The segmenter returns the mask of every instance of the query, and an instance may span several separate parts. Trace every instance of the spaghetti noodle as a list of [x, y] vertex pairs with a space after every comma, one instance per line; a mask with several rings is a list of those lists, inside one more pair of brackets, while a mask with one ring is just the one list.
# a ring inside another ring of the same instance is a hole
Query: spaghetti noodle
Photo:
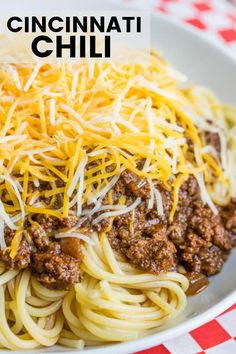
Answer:
[[[2, 66], [0, 73], [0, 247], [0, 347], [11, 349], [30, 349], [57, 344], [74, 348], [135, 339], [156, 330], [183, 310], [187, 302], [186, 292], [189, 286], [189, 275], [182, 266], [207, 275], [220, 270], [223, 264], [221, 255], [230, 251], [232, 244], [228, 230], [233, 228], [234, 213], [228, 206], [236, 195], [235, 144], [236, 108], [221, 105], [209, 90], [196, 86], [183, 90], [178, 87], [175, 79], [183, 78], [167, 63], [152, 54], [149, 66], [135, 64], [114, 66], [106, 63], [88, 64], [28, 66]], [[186, 219], [189, 229], [179, 229], [186, 209], [181, 213], [181, 208], [191, 208], [192, 220]], [[206, 231], [215, 230], [210, 239], [205, 239]], [[200, 251], [193, 244], [196, 240], [202, 246]], [[214, 220], [214, 226], [207, 224], [209, 218]], [[220, 264], [213, 268], [213, 258]], [[197, 213], [204, 215], [203, 222]], [[213, 136], [218, 144], [211, 141]]]

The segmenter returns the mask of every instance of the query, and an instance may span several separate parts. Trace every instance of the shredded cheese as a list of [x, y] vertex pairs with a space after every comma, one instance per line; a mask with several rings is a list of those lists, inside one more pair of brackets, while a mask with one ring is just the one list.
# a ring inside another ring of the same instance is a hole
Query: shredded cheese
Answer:
[[39, 71], [40, 67], [39, 63], [38, 65], [37, 63], [36, 65], [27, 81], [24, 87], [24, 91], [27, 92], [35, 79]]
[[203, 155], [204, 154], [209, 153], [214, 156], [217, 156], [218, 154], [214, 147], [210, 145], [207, 145], [203, 147], [201, 151]]
[[14, 236], [12, 241], [11, 248], [10, 256], [12, 259], [16, 256], [18, 248], [20, 244], [22, 238], [23, 230], [19, 229], [21, 230], [17, 230]]
[[6, 244], [4, 236], [4, 221], [0, 219], [0, 248], [2, 251], [5, 247], [6, 249]]
[[67, 238], [76, 238], [85, 242], [89, 244], [94, 245], [94, 241], [88, 236], [78, 232], [76, 232], [72, 230], [73, 231], [65, 232], [61, 232], [54, 235], [54, 236], [56, 239]]
[[[0, 137], [0, 245], [1, 249], [5, 247], [4, 230], [5, 225], [16, 231], [10, 255], [15, 255], [22, 236], [22, 228], [25, 218], [40, 213], [60, 218], [77, 214], [80, 218], [78, 225], [97, 212], [102, 213], [92, 221], [96, 223], [107, 217], [113, 218], [118, 215], [130, 212], [135, 216], [135, 209], [142, 200], [138, 199], [128, 207], [123, 204], [112, 205], [112, 189], [120, 178], [123, 171], [127, 168], [141, 178], [147, 179], [150, 185], [150, 198], [147, 203], [147, 208], [151, 209], [156, 205], [158, 214], [162, 216], [164, 212], [161, 192], [155, 187], [157, 181], [173, 192], [173, 207], [170, 214], [171, 221], [178, 206], [178, 193], [183, 182], [191, 173], [197, 177], [202, 199], [216, 214], [217, 210], [208, 193], [208, 185], [218, 180], [223, 183], [227, 183], [224, 174], [228, 161], [226, 140], [222, 129], [203, 117], [187, 91], [178, 88], [174, 79], [186, 79], [157, 57], [152, 55], [150, 63], [144, 67], [134, 64], [118, 66], [110, 63], [97, 64], [93, 62], [59, 66], [48, 64], [31, 67], [16, 65], [2, 65], [2, 73], [0, 107], [1, 116]], [[210, 146], [206, 146], [201, 133], [207, 131], [219, 133], [221, 145], [220, 155]], [[53, 209], [54, 201], [59, 197], [63, 202], [62, 208]], [[108, 204], [104, 205], [104, 199], [108, 194]], [[42, 198], [47, 198], [51, 201], [45, 204]], [[56, 237], [70, 237], [63, 233]], [[85, 235], [84, 241], [88, 242], [89, 236]], [[210, 113], [209, 107], [205, 107], [205, 112]], [[191, 149], [187, 143], [191, 140]], [[195, 95], [202, 94], [196, 90]], [[78, 238], [83, 236], [76, 233]]]
[[92, 225], [93, 225], [99, 222], [104, 219], [104, 218], [117, 216], [128, 213], [136, 208], [141, 202], [141, 198], [137, 198], [134, 203], [129, 206], [130, 207], [125, 207], [120, 210], [116, 211], [112, 211], [106, 212], [102, 214], [101, 214], [96, 218], [93, 220]]
[[148, 207], [149, 210], [153, 208], [154, 202], [154, 198], [155, 194], [154, 191], [154, 187], [152, 182], [149, 178], [148, 182], [150, 187], [150, 196], [147, 207]]
[[67, 191], [67, 195], [70, 196], [71, 196], [75, 188], [77, 183], [78, 183], [79, 179], [81, 179], [84, 174], [84, 169], [87, 162], [87, 157], [85, 157], [80, 163], [77, 168], [70, 185]]
[[49, 110], [50, 117], [49, 115], [50, 123], [51, 125], [55, 125], [56, 120], [55, 117], [55, 109], [56, 101], [55, 99], [51, 99], [49, 104], [50, 104], [49, 108], [50, 112]]
[[179, 194], [179, 190], [181, 186], [184, 182], [186, 179], [186, 175], [184, 174], [179, 174], [173, 183], [173, 189], [174, 187], [173, 196], [173, 204], [169, 217], [169, 221], [173, 221], [173, 218], [178, 205]]
[[163, 216], [164, 214], [164, 210], [162, 196], [159, 190], [155, 188], [154, 189], [154, 194], [156, 198], [157, 205], [157, 209], [158, 215]]
[[0, 219], [5, 222], [8, 227], [13, 230], [16, 230], [16, 226], [12, 221], [8, 214], [6, 212], [3, 204], [1, 200], [0, 201]]
[[203, 174], [199, 172], [200, 173], [195, 174], [195, 176], [198, 182], [200, 190], [202, 200], [211, 208], [212, 212], [216, 215], [218, 212], [218, 210], [211, 199], [208, 192], [207, 191], [204, 180]]

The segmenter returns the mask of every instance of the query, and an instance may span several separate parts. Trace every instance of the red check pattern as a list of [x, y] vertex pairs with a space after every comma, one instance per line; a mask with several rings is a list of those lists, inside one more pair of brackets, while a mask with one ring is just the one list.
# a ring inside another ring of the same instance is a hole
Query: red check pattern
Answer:
[[[236, 8], [231, 5], [225, 0], [116, 0], [119, 1], [128, 2], [140, 9], [147, 9], [156, 11], [172, 17], [193, 26], [207, 34], [212, 40], [222, 44], [236, 59]], [[236, 354], [236, 304], [215, 319], [181, 336], [166, 342], [153, 348], [142, 351], [136, 354]]]
[[[204, 32], [215, 41], [224, 45], [236, 58], [236, 6], [234, 7], [229, 1], [223, 0], [116, 0], [119, 1], [127, 2], [134, 5], [140, 9], [148, 9], [163, 13], [197, 28]], [[235, 2], [236, 5], [236, 0], [230, 0]]]
[[220, 315], [206, 324], [204, 324], [188, 333], [187, 333], [166, 342], [153, 348], [138, 352], [137, 354], [236, 354], [236, 304]]

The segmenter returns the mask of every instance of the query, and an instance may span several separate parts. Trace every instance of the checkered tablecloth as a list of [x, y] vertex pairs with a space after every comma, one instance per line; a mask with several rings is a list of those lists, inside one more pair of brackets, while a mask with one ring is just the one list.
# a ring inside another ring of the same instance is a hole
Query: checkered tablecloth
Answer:
[[[153, 11], [161, 12], [165, 14], [195, 27], [202, 31], [212, 39], [212, 40], [225, 45], [225, 49], [231, 52], [236, 58], [236, 0], [117, 0], [117, 2], [124, 2], [129, 3], [140, 9], [149, 9]], [[235, 3], [235, 7], [231, 4]]]
[[[117, 0], [117, 2], [124, 2], [129, 3], [140, 9], [148, 9], [161, 12], [165, 14], [195, 27], [202, 31], [214, 41], [221, 43], [236, 59], [236, 7], [231, 6], [230, 1], [222, 0]], [[236, 354], [236, 304], [213, 320], [195, 329], [190, 332], [150, 349], [139, 352], [138, 354]], [[231, 0], [231, 2], [236, 4], [236, 0]]]
[[236, 304], [235, 304], [216, 318], [189, 332], [155, 347], [136, 353], [137, 354], [236, 354]]

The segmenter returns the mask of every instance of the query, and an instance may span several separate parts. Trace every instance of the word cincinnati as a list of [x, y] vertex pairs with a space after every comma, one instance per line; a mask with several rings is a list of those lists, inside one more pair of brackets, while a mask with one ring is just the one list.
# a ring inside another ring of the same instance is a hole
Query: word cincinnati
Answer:
[[[56, 16], [51, 17], [43, 16], [28, 16], [24, 17], [12, 16], [7, 21], [7, 29], [13, 33], [25, 33], [38, 34], [32, 41], [31, 48], [34, 55], [41, 58], [46, 58], [53, 54], [57, 58], [62, 58], [64, 51], [69, 51], [69, 58], [83, 58], [87, 57], [94, 58], [111, 58], [111, 42], [113, 33], [141, 33], [142, 18], [139, 16], [68, 16], [64, 17]], [[102, 35], [99, 39], [100, 46], [98, 50], [97, 37], [97, 33]], [[101, 38], [103, 38], [103, 44], [101, 47]], [[71, 34], [66, 36], [64, 34]]]

